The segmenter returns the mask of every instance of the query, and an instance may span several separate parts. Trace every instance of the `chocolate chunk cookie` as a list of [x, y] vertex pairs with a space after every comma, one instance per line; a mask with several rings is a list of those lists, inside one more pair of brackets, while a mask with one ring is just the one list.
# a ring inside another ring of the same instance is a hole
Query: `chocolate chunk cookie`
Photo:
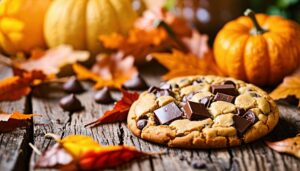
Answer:
[[190, 77], [181, 77], [170, 80], [161, 87], [153, 87], [149, 90], [141, 94], [139, 98], [132, 106], [129, 112], [128, 119], [128, 126], [134, 135], [146, 140], [157, 143], [166, 145], [170, 147], [195, 148], [201, 149], [230, 147], [253, 141], [262, 137], [269, 133], [277, 124], [279, 117], [279, 111], [274, 101], [269, 97], [267, 93], [254, 85], [230, 78], [211, 76], [194, 76]]

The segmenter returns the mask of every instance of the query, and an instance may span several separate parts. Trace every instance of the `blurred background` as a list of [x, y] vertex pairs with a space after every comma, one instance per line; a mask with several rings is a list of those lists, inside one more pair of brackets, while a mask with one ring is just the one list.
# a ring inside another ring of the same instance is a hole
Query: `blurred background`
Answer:
[[[191, 24], [195, 26], [199, 31], [204, 33], [209, 34], [211, 42], [213, 40], [216, 34], [224, 24], [230, 20], [234, 19], [241, 15], [243, 15], [243, 11], [247, 8], [251, 8], [258, 13], [260, 12], [275, 15], [279, 15], [293, 20], [300, 23], [300, 0], [145, 0], [141, 2], [149, 8], [155, 8], [159, 6], [164, 6], [175, 13], [189, 20]], [[133, 0], [133, 5], [135, 5], [135, 8], [143, 8], [143, 4], [139, 4], [141, 0]]]

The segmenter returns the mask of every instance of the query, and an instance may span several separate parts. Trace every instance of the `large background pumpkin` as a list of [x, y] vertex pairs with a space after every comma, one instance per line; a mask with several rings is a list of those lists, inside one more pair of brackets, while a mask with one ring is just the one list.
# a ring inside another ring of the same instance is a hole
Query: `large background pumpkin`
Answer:
[[43, 29], [44, 17], [51, 0], [2, 0], [0, 3], [0, 45], [2, 50], [9, 54], [14, 54], [18, 52], [29, 52], [35, 48], [45, 48], [45, 42], [43, 36]]
[[219, 66], [227, 75], [253, 83], [260, 86], [269, 85], [274, 85], [280, 82], [283, 78], [285, 76], [291, 73], [299, 66], [300, 58], [300, 26], [294, 22], [277, 16], [269, 16], [262, 14], [255, 15], [252, 11], [248, 11], [245, 13], [249, 16], [244, 16], [237, 19], [226, 24], [216, 37], [214, 44], [214, 52], [216, 61]]
[[49, 9], [46, 18], [44, 28], [44, 32], [47, 43], [50, 47], [54, 47], [60, 44], [69, 44], [73, 46], [77, 49], [86, 49], [90, 51], [94, 54], [100, 52], [103, 48], [99, 42], [99, 34], [108, 34], [113, 32], [126, 33], [131, 28], [136, 17], [136, 13], [132, 9], [130, 0], [54, 0]]

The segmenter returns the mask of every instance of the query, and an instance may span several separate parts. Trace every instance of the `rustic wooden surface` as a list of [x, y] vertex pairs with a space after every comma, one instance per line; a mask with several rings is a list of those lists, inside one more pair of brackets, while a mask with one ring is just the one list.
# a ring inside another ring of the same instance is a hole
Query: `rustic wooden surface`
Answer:
[[[134, 161], [116, 169], [119, 170], [143, 170], [141, 171], [155, 170], [159, 171], [164, 170], [168, 171], [181, 170], [194, 170], [191, 166], [191, 161], [200, 159], [207, 162], [207, 168], [203, 170], [239, 170], [244, 171], [251, 170], [286, 170], [288, 171], [299, 170], [300, 166], [299, 160], [294, 157], [273, 151], [266, 146], [263, 141], [264, 139], [279, 140], [283, 138], [294, 136], [300, 131], [300, 110], [292, 106], [281, 104], [279, 105], [281, 118], [279, 124], [272, 133], [263, 139], [250, 144], [228, 149], [210, 150], [197, 150], [169, 149], [162, 146], [141, 140], [132, 135], [124, 123], [107, 124], [93, 129], [83, 127], [83, 125], [101, 116], [103, 112], [112, 107], [112, 105], [102, 105], [96, 104], [93, 100], [93, 92], [89, 84], [85, 84], [87, 91], [78, 96], [85, 107], [84, 111], [72, 113], [64, 112], [58, 105], [58, 100], [65, 94], [56, 90], [55, 87], [51, 90], [42, 88], [34, 92], [48, 92], [52, 97], [43, 97], [43, 95], [32, 95], [15, 102], [0, 102], [0, 109], [7, 112], [15, 111], [19, 111], [27, 113], [35, 113], [42, 114], [42, 117], [34, 117], [32, 121], [32, 126], [27, 128], [18, 129], [9, 133], [0, 134], [0, 171], [23, 170], [34, 170], [33, 166], [38, 158], [37, 154], [33, 153], [28, 144], [30, 142], [34, 144], [39, 150], [43, 151], [52, 145], [55, 141], [43, 138], [46, 133], [54, 133], [63, 137], [72, 134], [80, 134], [90, 136], [103, 145], [124, 144], [134, 146], [143, 151], [168, 151], [165, 155], [154, 157], [150, 157], [143, 160]], [[160, 81], [159, 76], [166, 71], [155, 63], [151, 65], [142, 67], [141, 72], [147, 82], [151, 85], [158, 85]], [[0, 79], [10, 74], [6, 68], [0, 67]], [[120, 94], [116, 92], [114, 96], [120, 99]]]

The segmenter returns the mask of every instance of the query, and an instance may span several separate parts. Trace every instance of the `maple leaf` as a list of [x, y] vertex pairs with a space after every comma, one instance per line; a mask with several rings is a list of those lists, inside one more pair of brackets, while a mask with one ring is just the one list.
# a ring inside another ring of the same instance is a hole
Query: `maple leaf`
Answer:
[[285, 77], [282, 83], [275, 89], [270, 93], [270, 96], [275, 100], [285, 99], [289, 97], [290, 96], [294, 96], [298, 99], [299, 103], [298, 102], [298, 107], [300, 107], [300, 100], [299, 102], [300, 96], [300, 76], [298, 73], [297, 75], [289, 76], [290, 77]]
[[217, 66], [214, 60], [213, 55], [211, 51], [207, 52], [201, 59], [195, 55], [190, 53], [186, 54], [177, 50], [173, 50], [173, 52], [171, 53], [154, 53], [150, 55], [169, 70], [169, 72], [162, 77], [164, 80], [168, 80], [177, 77], [181, 76], [196, 75], [222, 75], [222, 73]]
[[138, 151], [133, 147], [125, 146], [121, 145], [117, 146], [103, 146], [94, 141], [93, 139], [87, 136], [79, 135], [71, 135], [61, 139], [56, 139], [57, 143], [51, 148], [43, 154], [35, 164], [35, 168], [55, 168], [66, 169], [66, 168], [74, 170], [96, 170], [115, 167], [123, 164], [131, 160], [139, 158], [145, 156], [154, 155], [152, 154]]
[[288, 138], [280, 141], [274, 142], [266, 141], [266, 144], [272, 149], [278, 152], [281, 152], [290, 154], [296, 156], [298, 158], [300, 158], [300, 135], [299, 133], [296, 137]]
[[2, 113], [0, 115], [0, 132], [2, 133], [4, 132], [8, 132], [13, 130], [19, 127], [24, 127], [29, 125], [29, 123], [25, 120], [28, 120], [32, 118], [34, 116], [40, 116], [37, 114], [23, 114], [19, 112], [14, 112], [10, 114]]
[[122, 91], [123, 97], [117, 102], [115, 104], [113, 109], [105, 112], [100, 118], [84, 126], [90, 126], [94, 127], [101, 124], [112, 123], [116, 122], [125, 121], [127, 118], [128, 113], [131, 106], [138, 98], [139, 96], [139, 94], [135, 92], [133, 93], [128, 92], [126, 91]]
[[37, 50], [33, 51], [30, 58], [26, 61], [24, 62], [16, 62], [14, 63], [14, 67], [28, 71], [39, 70], [43, 72], [44, 74], [49, 75], [55, 75], [59, 73], [61, 68], [64, 66], [75, 63], [78, 61], [86, 61], [89, 57], [89, 52], [85, 51], [75, 51], [71, 46], [67, 45], [62, 45], [55, 48], [47, 50], [48, 51]]
[[2, 80], [0, 80], [0, 101], [12, 101], [17, 100], [24, 96], [28, 95], [31, 91], [31, 87], [30, 86], [35, 83], [34, 82], [38, 80], [42, 80], [46, 79], [46, 76], [40, 71], [33, 71], [29, 72], [20, 72], [19, 71], [18, 76], [14, 76], [6, 78]]
[[122, 53], [118, 53], [118, 54], [111, 55], [109, 56], [105, 55], [101, 55], [97, 56], [97, 61], [94, 65], [90, 70], [78, 64], [74, 64], [73, 67], [74, 72], [77, 74], [78, 79], [85, 80], [91, 80], [96, 82], [94, 88], [97, 89], [107, 86], [119, 89], [121, 89], [123, 83], [132, 78], [132, 76], [136, 75], [138, 73], [137, 69], [134, 65], [134, 58], [130, 56], [126, 57], [124, 57]]

